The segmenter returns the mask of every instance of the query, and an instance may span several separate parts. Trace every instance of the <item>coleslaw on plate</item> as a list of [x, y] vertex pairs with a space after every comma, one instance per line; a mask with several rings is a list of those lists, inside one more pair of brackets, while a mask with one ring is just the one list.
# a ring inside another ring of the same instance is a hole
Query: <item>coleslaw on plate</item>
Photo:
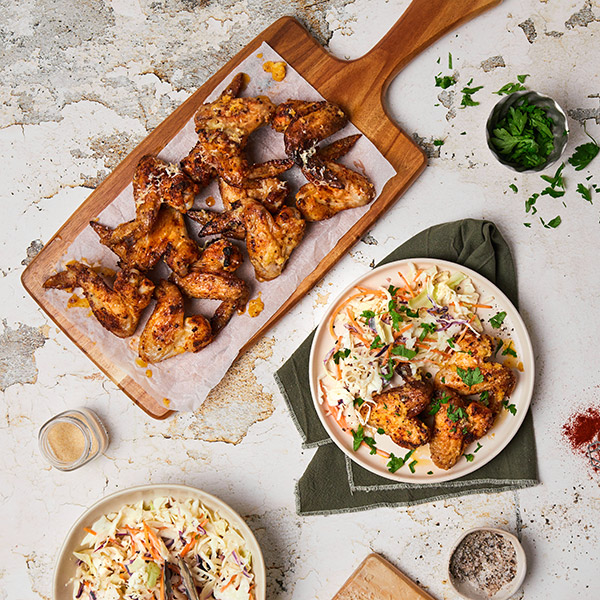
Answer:
[[241, 534], [216, 512], [208, 509], [198, 500], [179, 501], [169, 497], [161, 497], [154, 500], [125, 505], [119, 511], [102, 516], [86, 532], [79, 549], [73, 553], [78, 562], [73, 584], [73, 599], [99, 600], [166, 600], [164, 574], [171, 573], [172, 597], [176, 600], [186, 600], [185, 588], [175, 566], [177, 555], [188, 565], [197, 588], [200, 600], [249, 600], [253, 598], [254, 578], [252, 571], [252, 557]]

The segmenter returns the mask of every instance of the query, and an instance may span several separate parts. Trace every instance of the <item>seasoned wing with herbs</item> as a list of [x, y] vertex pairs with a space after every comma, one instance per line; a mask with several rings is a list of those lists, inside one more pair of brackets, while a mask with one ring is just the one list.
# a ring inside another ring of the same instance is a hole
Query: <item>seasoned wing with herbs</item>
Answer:
[[130, 268], [120, 271], [117, 275], [112, 288], [91, 267], [75, 261], [68, 264], [65, 270], [53, 275], [44, 282], [44, 289], [61, 289], [71, 291], [78, 286], [82, 289], [93, 313], [102, 326], [117, 336], [123, 338], [131, 336], [135, 331], [142, 313], [151, 301], [155, 285], [137, 270]]
[[430, 442], [430, 452], [433, 463], [440, 468], [447, 470], [456, 464], [468, 444], [484, 436], [492, 427], [496, 416], [492, 410], [477, 401], [473, 401], [467, 404], [456, 392], [448, 388], [437, 388], [434, 394], [428, 412], [434, 415], [434, 421], [433, 430]]
[[[134, 267], [142, 271], [151, 271], [163, 257], [169, 267], [177, 274], [183, 276], [187, 273], [191, 265], [200, 259], [201, 253], [197, 243], [189, 237], [184, 218], [180, 212], [167, 205], [160, 208], [155, 222], [149, 231], [145, 231], [132, 226], [126, 234], [122, 231], [135, 221], [120, 225], [114, 230], [95, 222], [90, 222], [91, 226], [98, 235], [102, 244], [110, 248], [121, 260], [120, 264], [125, 266]], [[115, 237], [114, 232], [119, 232]]]
[[[493, 345], [491, 338], [485, 334], [477, 335], [469, 330], [460, 341], [456, 342], [460, 351], [454, 351], [449, 361], [437, 372], [436, 380], [446, 386], [455, 390], [462, 395], [479, 394], [486, 391], [489, 393], [489, 406], [495, 414], [500, 411], [502, 401], [509, 396], [515, 386], [515, 376], [511, 369], [499, 363], [489, 361], [492, 355]], [[470, 375], [475, 382], [469, 385], [464, 378]]]
[[244, 310], [249, 297], [249, 287], [243, 280], [231, 273], [222, 272], [216, 273], [197, 271], [191, 271], [187, 276], [181, 277], [174, 275], [173, 280], [186, 295], [193, 298], [218, 300], [222, 301], [216, 310], [211, 320], [212, 330], [215, 335], [227, 324], [235, 312]]
[[287, 206], [283, 208], [274, 216], [259, 202], [251, 201], [245, 205], [243, 216], [243, 222], [246, 233], [246, 244], [250, 260], [254, 268], [256, 277], [260, 281], [266, 281], [274, 279], [280, 275], [292, 252], [302, 239], [306, 228], [306, 223], [297, 209]]
[[395, 443], [402, 447], [412, 449], [424, 445], [429, 441], [430, 435], [429, 427], [417, 416], [428, 406], [432, 393], [432, 388], [426, 381], [403, 374], [404, 384], [373, 396], [375, 404], [371, 411], [369, 419], [369, 424], [377, 428], [381, 428]]
[[155, 290], [156, 305], [141, 334], [138, 349], [140, 358], [149, 363], [156, 363], [185, 352], [197, 352], [213, 341], [213, 334], [210, 322], [200, 314], [184, 318], [184, 302], [182, 294], [176, 285], [162, 279]]
[[233, 243], [229, 240], [221, 238], [217, 238], [207, 243], [203, 250], [200, 258], [193, 266], [193, 270], [214, 273], [225, 272], [234, 273], [243, 261], [243, 256], [241, 250]]
[[265, 96], [242, 98], [238, 97], [243, 83], [243, 74], [239, 72], [215, 101], [201, 105], [195, 116], [195, 123], [199, 141], [192, 151], [182, 162], [182, 167], [186, 173], [203, 185], [216, 174], [232, 185], [238, 187], [252, 187], [256, 185], [252, 180], [258, 178], [273, 177], [292, 167], [293, 160], [274, 160], [258, 165], [250, 165], [244, 152], [250, 134], [269, 121], [275, 109], [273, 103]]
[[[367, 178], [349, 168], [334, 161], [348, 152], [361, 135], [354, 135], [337, 141], [323, 149], [316, 152], [328, 170], [334, 175], [335, 179], [341, 186], [332, 186], [322, 183], [309, 182], [300, 188], [296, 195], [296, 206], [307, 221], [320, 221], [330, 218], [341, 211], [366, 205], [375, 198], [375, 188]], [[303, 172], [308, 178], [308, 174], [303, 167]]]

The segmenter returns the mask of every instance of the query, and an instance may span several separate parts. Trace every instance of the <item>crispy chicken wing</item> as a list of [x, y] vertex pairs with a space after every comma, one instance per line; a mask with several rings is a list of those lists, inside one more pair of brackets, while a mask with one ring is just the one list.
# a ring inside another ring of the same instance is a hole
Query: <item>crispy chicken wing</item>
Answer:
[[222, 235], [226, 237], [241, 240], [245, 239], [246, 233], [243, 221], [244, 206], [239, 206], [235, 208], [221, 212], [204, 209], [193, 210], [187, 213], [189, 217], [202, 225], [198, 235], [202, 237], [213, 235]]
[[246, 244], [250, 260], [255, 270], [256, 278], [260, 281], [272, 280], [280, 275], [292, 252], [302, 239], [306, 228], [306, 223], [297, 210], [291, 207], [283, 207], [274, 218], [263, 205], [254, 201], [249, 201], [245, 206], [243, 214], [243, 221], [246, 232]]
[[348, 119], [343, 110], [337, 106], [326, 101], [318, 102], [306, 102], [295, 100], [290, 100], [277, 107], [271, 120], [271, 124], [277, 131], [284, 132], [284, 141], [286, 153], [302, 168], [304, 174], [310, 182], [317, 184], [326, 184], [332, 187], [340, 188], [344, 185], [337, 178], [337, 174], [330, 170], [317, 151], [318, 143], [340, 130], [347, 124]]
[[427, 407], [432, 394], [432, 388], [427, 382], [403, 374], [404, 384], [373, 396], [375, 403], [369, 418], [369, 423], [375, 427], [380, 428], [397, 444], [402, 447], [412, 449], [428, 443], [430, 436], [430, 428], [417, 417]]
[[275, 160], [259, 165], [250, 165], [244, 151], [250, 134], [261, 126], [269, 122], [275, 107], [266, 96], [243, 98], [238, 97], [242, 87], [243, 74], [239, 73], [215, 101], [201, 105], [195, 116], [195, 123], [199, 141], [190, 154], [182, 162], [182, 167], [186, 173], [200, 183], [204, 183], [216, 173], [231, 185], [238, 187], [255, 187], [254, 179], [272, 177], [290, 168], [294, 162], [290, 160]]
[[119, 337], [125, 338], [133, 335], [137, 327], [141, 314], [151, 300], [155, 285], [134, 268], [125, 269], [119, 272], [111, 289], [107, 283], [91, 267], [75, 261], [68, 264], [65, 271], [60, 272], [47, 279], [44, 284], [44, 288], [71, 290], [77, 287], [81, 287], [93, 313], [103, 327]]
[[165, 203], [181, 213], [187, 212], [193, 205], [195, 196], [199, 191], [199, 186], [193, 181], [176, 165], [167, 163], [153, 156], [147, 155], [142, 158], [136, 168], [133, 180], [133, 192], [136, 209], [136, 224], [142, 231], [150, 231], [157, 217], [161, 204]]
[[243, 310], [248, 300], [249, 294], [248, 284], [233, 274], [224, 272], [218, 273], [192, 271], [185, 277], [172, 276], [175, 282], [187, 296], [194, 298], [220, 300], [222, 301], [211, 320], [212, 332], [216, 335], [228, 322], [236, 311]]
[[184, 303], [182, 294], [176, 285], [162, 279], [155, 290], [156, 305], [141, 334], [138, 351], [141, 358], [148, 363], [156, 363], [184, 352], [198, 352], [212, 341], [213, 335], [210, 323], [202, 314], [184, 318]]
[[[455, 351], [448, 362], [437, 373], [436, 380], [464, 395], [479, 394], [484, 391], [489, 391], [489, 406], [495, 414], [501, 410], [501, 403], [513, 390], [515, 383], [515, 376], [511, 369], [499, 363], [488, 361], [492, 354], [493, 345], [490, 336], [483, 334], [478, 336], [469, 330], [458, 344], [460, 351]], [[457, 373], [458, 368], [466, 371], [479, 368], [483, 379], [482, 383], [477, 383], [469, 387]]]
[[[117, 236], [112, 235], [119, 230], [127, 228], [131, 222], [120, 225], [114, 230], [95, 222], [90, 222], [91, 226], [98, 235], [102, 244], [108, 247], [119, 256], [123, 265], [134, 267], [142, 271], [150, 271], [156, 266], [162, 256], [170, 268], [179, 275], [185, 275], [192, 264], [199, 260], [201, 253], [197, 243], [189, 237], [183, 214], [169, 206], [163, 206], [159, 211], [157, 218], [151, 229], [147, 232], [133, 227], [126, 236], [121, 231]], [[115, 237], [121, 241], [115, 242]]]
[[226, 272], [232, 273], [243, 263], [243, 256], [241, 250], [233, 243], [229, 240], [218, 238], [207, 243], [203, 250], [200, 258], [193, 266], [193, 270], [213, 273]]

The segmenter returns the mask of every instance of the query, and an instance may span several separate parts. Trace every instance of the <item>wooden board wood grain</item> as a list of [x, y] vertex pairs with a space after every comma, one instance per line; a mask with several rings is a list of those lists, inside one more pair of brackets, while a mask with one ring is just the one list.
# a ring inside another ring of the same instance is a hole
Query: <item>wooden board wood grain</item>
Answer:
[[393, 565], [376, 553], [372, 553], [363, 561], [333, 598], [333, 600], [436, 600], [423, 590]]
[[331, 55], [293, 18], [287, 17], [280, 19], [261, 33], [203, 85], [138, 145], [95, 190], [51, 239], [23, 273], [21, 282], [35, 300], [72, 341], [84, 351], [98, 367], [147, 413], [156, 418], [166, 418], [171, 411], [145, 391], [116, 364], [108, 359], [94, 341], [56, 311], [45, 297], [42, 285], [70, 244], [88, 224], [100, 214], [131, 181], [138, 161], [146, 154], [158, 154], [193, 115], [209, 94], [237, 65], [254, 52], [264, 41], [272, 47], [327, 99], [340, 105], [347, 113], [352, 121], [375, 145], [397, 171], [367, 212], [339, 241], [335, 247], [300, 284], [297, 289], [273, 316], [241, 350], [240, 354], [249, 348], [279, 319], [297, 303], [400, 196], [425, 168], [426, 158], [410, 138], [391, 120], [386, 111], [384, 97], [390, 83], [399, 70], [427, 46], [455, 27], [495, 5], [502, 0], [413, 0], [410, 6], [382, 40], [366, 55], [354, 61], [343, 61]]

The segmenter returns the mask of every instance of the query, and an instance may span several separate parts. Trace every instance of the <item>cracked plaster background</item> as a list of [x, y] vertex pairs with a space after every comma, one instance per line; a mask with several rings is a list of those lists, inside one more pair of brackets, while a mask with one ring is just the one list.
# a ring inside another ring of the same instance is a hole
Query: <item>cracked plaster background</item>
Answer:
[[[161, 422], [152, 421], [128, 401], [35, 306], [21, 287], [18, 279], [25, 265], [94, 188], [136, 144], [232, 55], [280, 15], [294, 14], [337, 56], [354, 59], [370, 49], [408, 3], [402, 0], [244, 2], [222, 1], [0, 1], [0, 143], [2, 190], [0, 372], [2, 407], [0, 419], [1, 475], [0, 496], [6, 509], [0, 572], [0, 599], [49, 598], [54, 556], [71, 522], [93, 501], [111, 491], [146, 482], [185, 482], [215, 493], [247, 517], [263, 548], [269, 576], [269, 598], [329, 599], [368, 551], [379, 551], [438, 598], [455, 598], [441, 575], [448, 550], [461, 531], [477, 525], [497, 525], [519, 533], [530, 558], [530, 574], [518, 598], [537, 599], [551, 589], [556, 597], [596, 598], [593, 588], [599, 508], [598, 477], [562, 444], [559, 428], [574, 408], [600, 402], [596, 371], [583, 357], [596, 355], [596, 337], [588, 319], [600, 290], [588, 267], [597, 264], [600, 198], [588, 207], [573, 192], [578, 177], [569, 171], [567, 207], [546, 202], [539, 210], [550, 219], [560, 210], [564, 224], [555, 231], [522, 228], [524, 198], [541, 188], [537, 177], [516, 175], [493, 163], [482, 139], [482, 125], [497, 97], [490, 93], [522, 73], [530, 73], [527, 86], [552, 96], [569, 112], [571, 132], [568, 153], [585, 139], [581, 124], [600, 137], [599, 2], [587, 0], [510, 0], [441, 40], [410, 64], [391, 85], [388, 95], [390, 113], [430, 155], [429, 168], [402, 199], [261, 343], [242, 360], [200, 411]], [[468, 216], [494, 219], [513, 247], [521, 282], [521, 309], [536, 348], [538, 388], [533, 400], [543, 485], [527, 491], [484, 497], [477, 496], [401, 510], [383, 509], [352, 515], [304, 518], [295, 515], [293, 486], [313, 454], [300, 448], [300, 441], [271, 375], [316, 323], [339, 289], [414, 233], [432, 223]], [[36, 436], [42, 423], [57, 412], [81, 405], [95, 409], [110, 429], [111, 443], [106, 456], [69, 475], [50, 470], [38, 454]], [[444, 91], [433, 86], [433, 76], [443, 70], [448, 52], [453, 53], [457, 87]], [[484, 88], [475, 97], [482, 105], [461, 110], [459, 89], [471, 78]], [[564, 304], [568, 300], [570, 318], [564, 323]], [[247, 394], [238, 394], [241, 382], [248, 385]], [[516, 182], [518, 195], [507, 188]]]

